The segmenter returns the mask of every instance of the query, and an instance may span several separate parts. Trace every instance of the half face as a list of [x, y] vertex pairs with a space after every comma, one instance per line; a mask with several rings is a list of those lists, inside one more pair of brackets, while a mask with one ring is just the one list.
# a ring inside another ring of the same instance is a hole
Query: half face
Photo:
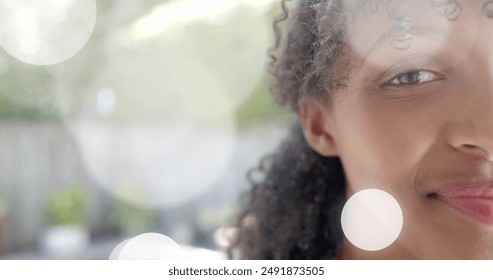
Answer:
[[382, 251], [370, 252], [359, 249], [345, 241], [341, 258], [430, 259], [493, 259], [493, 21], [483, 14], [483, 1], [458, 1], [457, 7], [430, 6], [431, 2], [443, 1], [414, 0], [410, 1], [393, 1], [395, 5], [389, 8], [384, 1], [368, 1], [354, 10], [349, 28], [349, 47], [351, 66], [347, 88], [331, 95], [331, 103], [324, 108], [322, 125], [325, 133], [333, 138], [335, 152], [342, 160], [346, 175], [348, 196], [367, 188], [382, 189], [394, 196], [403, 210], [404, 224], [401, 234], [394, 244]]

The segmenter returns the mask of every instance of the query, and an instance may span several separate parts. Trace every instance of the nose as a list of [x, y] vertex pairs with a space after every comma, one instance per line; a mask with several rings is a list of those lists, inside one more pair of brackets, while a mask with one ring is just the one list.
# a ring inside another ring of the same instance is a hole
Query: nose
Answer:
[[493, 49], [490, 42], [493, 37], [492, 31], [487, 31], [489, 27], [481, 25], [482, 35], [477, 37], [475, 46], [464, 60], [464, 65], [468, 65], [468, 74], [464, 75], [467, 81], [463, 87], [458, 87], [458, 94], [450, 99], [453, 104], [453, 110], [449, 111], [450, 122], [448, 124], [446, 132], [447, 143], [460, 152], [482, 157], [493, 162]]
[[447, 141], [452, 147], [461, 152], [483, 157], [490, 161], [493, 161], [493, 71], [485, 75], [477, 75], [483, 79], [475, 81], [475, 85], [470, 87], [460, 94], [462, 98], [456, 99], [454, 103], [459, 106], [453, 106], [456, 110], [450, 115], [453, 119], [447, 127], [446, 134]]
[[493, 161], [493, 107], [489, 118], [481, 119], [483, 120], [457, 122], [450, 125], [447, 131], [446, 138], [447, 136], [447, 141], [452, 147], [461, 152], [477, 156], [483, 157], [489, 161]]
[[486, 47], [482, 47], [474, 48], [475, 51], [470, 53], [467, 59], [470, 66], [467, 77], [467, 83], [457, 91], [457, 95], [453, 95], [449, 101], [453, 102], [453, 108], [449, 113], [450, 121], [447, 126], [446, 135], [447, 141], [452, 147], [461, 152], [483, 157], [490, 161], [493, 161], [493, 53], [489, 43], [479, 44]]

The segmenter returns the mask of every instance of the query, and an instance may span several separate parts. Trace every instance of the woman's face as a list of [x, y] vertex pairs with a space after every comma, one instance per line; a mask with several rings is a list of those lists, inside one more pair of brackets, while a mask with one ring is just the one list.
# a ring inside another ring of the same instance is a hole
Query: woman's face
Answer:
[[349, 57], [351, 62], [348, 87], [333, 94], [324, 114], [323, 127], [333, 138], [335, 152], [342, 160], [346, 175], [348, 196], [367, 188], [379, 188], [394, 196], [402, 208], [404, 221], [402, 231], [396, 242], [384, 250], [372, 252], [362, 250], [345, 241], [342, 252], [342, 258], [493, 259], [493, 21], [484, 16], [481, 1], [459, 1], [461, 6], [431, 8], [428, 0], [412, 1], [396, 1], [395, 15], [408, 18], [407, 23], [401, 25], [390, 16], [381, 1], [372, 1], [355, 11], [349, 27]]

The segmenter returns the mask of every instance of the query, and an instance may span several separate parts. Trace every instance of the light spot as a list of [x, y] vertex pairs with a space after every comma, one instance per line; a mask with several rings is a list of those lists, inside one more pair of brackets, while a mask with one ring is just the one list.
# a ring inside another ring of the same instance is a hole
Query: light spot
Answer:
[[118, 260], [120, 256], [120, 254], [122, 250], [131, 239], [132, 238], [130, 238], [121, 242], [114, 248], [109, 257], [109, 260]]
[[225, 228], [226, 227], [221, 227], [214, 231], [213, 235], [213, 239], [216, 244], [220, 247], [225, 249], [226, 248], [230, 247], [233, 243], [233, 242], [237, 237], [238, 233], [238, 229], [233, 227]]
[[[159, 79], [144, 78], [150, 86], [147, 91], [143, 91], [139, 84], [129, 82], [132, 78], [124, 79], [112, 85], [111, 89], [99, 91], [96, 102], [91, 102], [91, 106], [79, 111], [80, 115], [66, 121], [67, 127], [71, 130], [80, 150], [82, 160], [90, 174], [102, 186], [120, 199], [142, 207], [165, 208], [180, 206], [195, 199], [213, 187], [228, 166], [237, 141], [237, 131], [233, 104], [223, 93], [221, 86], [212, 79], [206, 70], [193, 67], [188, 70], [189, 75], [194, 77], [193, 82], [185, 80], [183, 76], [174, 73], [172, 77], [158, 78], [172, 82], [172, 78], [176, 78], [176, 86], [165, 91], [153, 91], [150, 87], [160, 87]], [[110, 115], [113, 105], [118, 108]], [[94, 121], [100, 119], [103, 114], [105, 121]], [[160, 65], [158, 61], [154, 61], [156, 65]]]
[[142, 207], [152, 208], [175, 207], [185, 204], [198, 197], [214, 186], [215, 181], [222, 176], [228, 164], [236, 142], [236, 131], [234, 127], [227, 125], [223, 126], [211, 124], [208, 128], [206, 124], [181, 122], [157, 124], [153, 123], [119, 124], [119, 125], [83, 121], [77, 122], [67, 122], [79, 146], [84, 164], [92, 176], [107, 190], [120, 199]]
[[0, 0], [0, 44], [9, 54], [26, 63], [37, 65], [48, 65], [60, 63], [75, 55], [82, 49], [89, 39], [93, 31], [97, 17], [95, 0]]
[[109, 115], [113, 113], [115, 109], [116, 99], [116, 95], [114, 91], [110, 88], [103, 88], [98, 92], [97, 97], [97, 109], [100, 114], [105, 115]]
[[391, 245], [398, 237], [402, 229], [403, 223], [403, 216], [401, 208], [395, 198], [387, 192], [377, 189], [365, 189], [353, 195], [346, 203], [343, 209], [341, 217], [341, 222], [343, 231], [347, 239], [355, 246], [363, 250], [372, 251], [376, 251], [384, 249]]
[[109, 259], [115, 258], [119, 260], [175, 260], [184, 259], [185, 256], [183, 251], [178, 244], [168, 237], [162, 234], [156, 233], [146, 233], [137, 236], [129, 240], [127, 240], [119, 244], [113, 251]]

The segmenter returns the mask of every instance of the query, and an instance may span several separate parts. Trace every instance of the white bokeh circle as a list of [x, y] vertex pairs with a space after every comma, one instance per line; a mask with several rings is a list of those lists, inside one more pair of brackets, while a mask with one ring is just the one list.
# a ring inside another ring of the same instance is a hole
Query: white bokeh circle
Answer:
[[113, 251], [109, 259], [128, 260], [178, 260], [186, 258], [184, 252], [177, 243], [170, 238], [162, 234], [156, 233], [145, 233], [128, 240], [126, 240], [119, 244]]
[[184, 122], [156, 124], [134, 124], [117, 126], [110, 124], [87, 122], [67, 122], [78, 144], [84, 164], [91, 175], [107, 190], [120, 199], [141, 207], [150, 208], [167, 208], [180, 206], [195, 199], [214, 186], [215, 181], [222, 175], [229, 162], [236, 143], [236, 130], [230, 119], [229, 124], [207, 127], [197, 122], [188, 123]]
[[77, 54], [85, 45], [93, 32], [97, 16], [96, 0], [0, 0], [0, 44], [9, 54], [26, 63], [37, 65], [50, 65], [62, 62]]
[[403, 224], [403, 214], [398, 202], [393, 196], [386, 192], [379, 189], [365, 189], [353, 195], [346, 203], [343, 209], [341, 217], [341, 223], [343, 231], [347, 239], [355, 246], [363, 250], [370, 251], [376, 251], [384, 249], [393, 244], [400, 234]]
[[112, 251], [109, 257], [109, 260], [118, 260], [120, 256], [120, 254], [122, 250], [126, 245], [130, 240], [131, 242], [131, 238], [129, 238], [119, 243]]
[[160, 45], [161, 52], [156, 49], [144, 52], [140, 55], [120, 50], [112, 50], [110, 61], [103, 70], [106, 74], [100, 76], [101, 84], [108, 84], [94, 90], [94, 95], [82, 103], [79, 110], [66, 119], [66, 125], [71, 131], [78, 146], [82, 160], [88, 172], [101, 186], [122, 200], [144, 207], [167, 208], [180, 206], [199, 197], [212, 187], [224, 175], [237, 144], [238, 130], [236, 123], [235, 105], [220, 81], [214, 78], [209, 69], [187, 51], [182, 54], [185, 59], [175, 53], [186, 47], [173, 46], [173, 53]]

